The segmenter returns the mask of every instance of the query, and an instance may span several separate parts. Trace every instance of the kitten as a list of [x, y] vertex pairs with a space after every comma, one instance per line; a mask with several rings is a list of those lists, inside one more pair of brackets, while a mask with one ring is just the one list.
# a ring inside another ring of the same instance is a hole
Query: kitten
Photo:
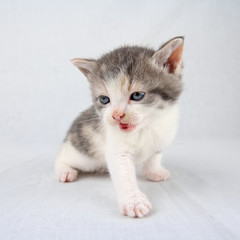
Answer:
[[139, 189], [137, 184], [134, 163], [143, 162], [143, 173], [148, 180], [155, 181], [160, 181], [169, 177], [169, 172], [161, 166], [162, 152], [174, 138], [177, 129], [178, 113], [177, 101], [182, 90], [182, 57], [184, 41], [183, 37], [176, 37], [164, 44], [157, 51], [147, 48], [135, 46], [125, 46], [107, 53], [97, 60], [76, 58], [71, 61], [88, 79], [92, 95], [93, 105], [79, 116], [73, 123], [62, 145], [55, 162], [55, 169], [60, 182], [70, 182], [76, 180], [79, 171], [91, 172], [109, 170], [116, 191], [120, 209], [123, 214], [132, 217], [142, 217], [148, 214], [151, 209], [151, 204], [147, 198]]

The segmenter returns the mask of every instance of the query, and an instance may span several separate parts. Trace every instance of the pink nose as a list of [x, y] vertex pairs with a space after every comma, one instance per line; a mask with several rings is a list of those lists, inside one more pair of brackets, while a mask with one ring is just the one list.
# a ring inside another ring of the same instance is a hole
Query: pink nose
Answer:
[[121, 121], [121, 119], [126, 115], [124, 113], [115, 111], [112, 115], [113, 119], [114, 119], [119, 122]]

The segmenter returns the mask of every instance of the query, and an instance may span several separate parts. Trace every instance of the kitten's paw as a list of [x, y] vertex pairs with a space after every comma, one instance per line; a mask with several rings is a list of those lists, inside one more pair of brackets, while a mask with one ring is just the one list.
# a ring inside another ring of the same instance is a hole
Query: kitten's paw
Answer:
[[124, 202], [123, 200], [120, 204], [120, 209], [123, 215], [131, 217], [143, 217], [147, 215], [151, 210], [151, 204], [147, 198], [142, 192], [129, 196], [127, 199], [125, 196]]
[[146, 167], [144, 168], [143, 169], [143, 173], [146, 178], [151, 181], [155, 181], [156, 182], [165, 180], [170, 177], [169, 171], [161, 167], [161, 168], [156, 169], [152, 170], [154, 169], [149, 169]]
[[61, 182], [71, 182], [76, 180], [78, 175], [78, 171], [70, 167], [65, 166], [63, 167], [58, 169], [57, 172], [58, 180]]

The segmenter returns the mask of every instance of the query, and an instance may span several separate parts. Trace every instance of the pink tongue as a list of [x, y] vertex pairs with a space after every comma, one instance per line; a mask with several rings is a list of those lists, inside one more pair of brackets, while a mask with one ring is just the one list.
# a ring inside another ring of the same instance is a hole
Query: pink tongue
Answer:
[[127, 129], [128, 128], [128, 124], [122, 124], [121, 122], [120, 127], [123, 129]]

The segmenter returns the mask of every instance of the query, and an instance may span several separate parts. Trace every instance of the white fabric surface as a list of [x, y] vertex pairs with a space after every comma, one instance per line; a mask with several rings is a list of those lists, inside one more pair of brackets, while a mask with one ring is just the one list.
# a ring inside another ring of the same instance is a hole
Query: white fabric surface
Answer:
[[[240, 118], [239, 70], [240, 36], [239, 26], [240, 18], [240, 1], [231, 0], [227, 1], [212, 0], [192, 1], [177, 0], [163, 1], [129, 1], [107, 0], [99, 1], [61, 0], [43, 1], [22, 0], [18, 1], [0, 0], [0, 239], [48, 239], [52, 240], [71, 239], [116, 239], [143, 240], [147, 239], [176, 240], [196, 239], [209, 240], [229, 240], [240, 239], [240, 182], [239, 178]], [[185, 35], [184, 64], [184, 79], [185, 89], [180, 101], [181, 109], [181, 120], [177, 141], [165, 152], [165, 164], [171, 173], [171, 177], [167, 182], [153, 183], [144, 180], [139, 173], [139, 187], [147, 194], [153, 205], [152, 214], [143, 219], [131, 219], [121, 216], [117, 208], [115, 192], [109, 177], [86, 174], [81, 175], [77, 182], [66, 184], [58, 183], [53, 170], [53, 160], [64, 135], [73, 119], [91, 103], [87, 82], [77, 69], [72, 66], [68, 60], [75, 57], [96, 58], [106, 51], [124, 44], [141, 44], [157, 48], [165, 41], [177, 35]]]
[[141, 219], [132, 219], [122, 216], [118, 210], [113, 186], [108, 175], [81, 174], [77, 181], [72, 183], [58, 183], [53, 171], [53, 156], [56, 149], [42, 148], [42, 152], [37, 152], [34, 146], [17, 148], [14, 146], [6, 148], [1, 154], [4, 163], [1, 168], [0, 181], [0, 238], [5, 240], [10, 239], [79, 239], [84, 240], [101, 239], [105, 240], [118, 239], [127, 239], [131, 240], [140, 239], [156, 239], [177, 240], [195, 239], [208, 240], [212, 239], [223, 240], [228, 240], [240, 239], [240, 188], [239, 171], [240, 167], [239, 154], [240, 140], [235, 139], [221, 140], [176, 141], [164, 156], [164, 163], [171, 173], [171, 178], [165, 182], [155, 183], [146, 181], [139, 172], [138, 176], [140, 188], [147, 194], [153, 205], [152, 213], [148, 217]]

